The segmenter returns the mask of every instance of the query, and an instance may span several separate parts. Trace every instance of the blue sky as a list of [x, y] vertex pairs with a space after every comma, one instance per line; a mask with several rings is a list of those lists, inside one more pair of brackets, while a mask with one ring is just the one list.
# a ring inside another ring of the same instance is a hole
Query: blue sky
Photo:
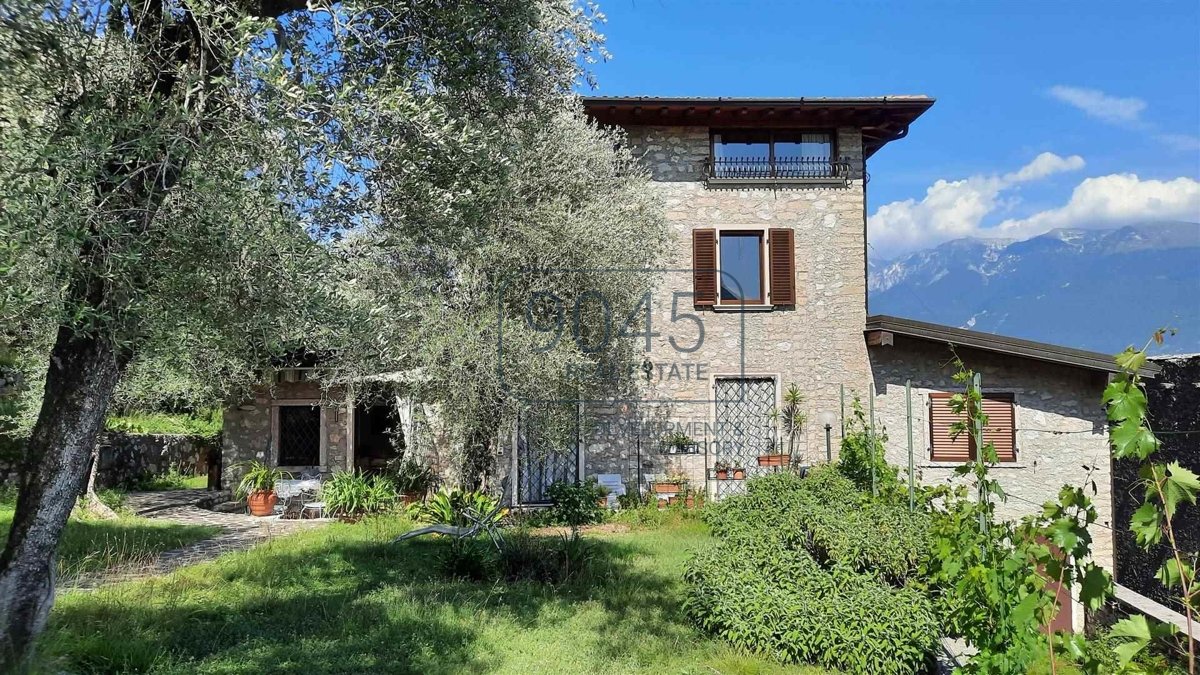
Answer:
[[908, 137], [881, 150], [870, 162], [869, 212], [873, 254], [884, 258], [965, 235], [1025, 238], [1055, 227], [1108, 227], [1145, 220], [1200, 220], [1200, 2], [1025, 1], [949, 2], [826, 1], [609, 0], [601, 3], [611, 60], [593, 67], [602, 95], [807, 96], [931, 95], [939, 102], [914, 125]]

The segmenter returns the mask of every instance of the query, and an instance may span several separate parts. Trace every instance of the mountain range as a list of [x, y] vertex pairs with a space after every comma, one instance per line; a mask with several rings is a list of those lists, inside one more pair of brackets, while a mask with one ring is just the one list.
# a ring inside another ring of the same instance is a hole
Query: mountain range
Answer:
[[1142, 346], [1160, 326], [1178, 330], [1156, 353], [1200, 353], [1200, 222], [1152, 222], [1111, 229], [1057, 229], [1027, 240], [972, 238], [959, 239], [890, 260], [869, 260], [869, 311], [1101, 352], [1116, 352], [1131, 344]]

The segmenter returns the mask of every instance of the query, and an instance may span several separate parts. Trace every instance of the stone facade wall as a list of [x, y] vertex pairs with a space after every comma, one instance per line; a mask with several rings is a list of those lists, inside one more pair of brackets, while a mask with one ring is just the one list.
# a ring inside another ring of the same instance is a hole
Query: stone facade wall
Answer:
[[[703, 484], [712, 455], [672, 456], [659, 452], [663, 430], [674, 424], [707, 448], [712, 439], [715, 410], [711, 402], [714, 379], [720, 375], [758, 375], [775, 377], [779, 390], [794, 382], [806, 396], [804, 411], [812, 421], [823, 411], [837, 411], [839, 386], [865, 388], [870, 372], [862, 331], [866, 316], [864, 186], [861, 135], [858, 129], [838, 129], [838, 155], [851, 163], [850, 181], [844, 186], [813, 185], [782, 188], [710, 188], [702, 181], [709, 148], [708, 127], [629, 127], [630, 145], [651, 169], [656, 189], [661, 193], [676, 244], [667, 260], [653, 315], [654, 326], [661, 331], [648, 358], [660, 367], [642, 392], [644, 400], [672, 401], [660, 404], [641, 402], [587, 410], [598, 424], [586, 434], [585, 474], [623, 473], [628, 483], [637, 480], [639, 450], [643, 474], [682, 470], [696, 483]], [[678, 313], [694, 313], [704, 322], [705, 340], [697, 351], [683, 354], [670, 345], [670, 338], [690, 347], [695, 334], [674, 329], [689, 324], [672, 321], [671, 291], [692, 292], [692, 233], [693, 228], [790, 228], [795, 231], [796, 307], [749, 313], [694, 309], [689, 298], [680, 298]], [[824, 453], [824, 430], [812, 423], [800, 439], [798, 453]]]
[[290, 471], [315, 470], [328, 473], [349, 468], [352, 463], [349, 457], [349, 426], [351, 417], [341, 399], [343, 393], [340, 389], [322, 390], [318, 382], [304, 381], [300, 382], [282, 382], [270, 387], [264, 386], [255, 390], [250, 398], [224, 410], [222, 457], [222, 487], [231, 487], [240, 475], [238, 465], [249, 460], [261, 461], [276, 466], [277, 451], [275, 444], [276, 409], [279, 405], [313, 403], [320, 403], [324, 433], [322, 444], [322, 462], [313, 467], [282, 467]]
[[[1107, 376], [1099, 372], [961, 348], [956, 351], [969, 368], [981, 374], [983, 391], [1014, 394], [1017, 449], [1017, 462], [1001, 464], [991, 472], [1010, 497], [996, 506], [998, 517], [1012, 519], [1039, 511], [1045, 501], [1054, 499], [1063, 484], [1084, 485], [1090, 478], [1098, 490], [1092, 497], [1098, 513], [1098, 523], [1091, 528], [1095, 561], [1110, 570], [1114, 569], [1114, 523], [1110, 459], [1105, 412], [1099, 403]], [[962, 391], [952, 378], [956, 371], [948, 346], [896, 335], [894, 346], [871, 347], [870, 357], [874, 375], [876, 424], [887, 430], [886, 456], [889, 463], [902, 467], [902, 479], [908, 463], [905, 382], [912, 382], [913, 445], [916, 480], [925, 484], [969, 484], [953, 473], [957, 464], [930, 460], [928, 404], [930, 393]], [[1073, 615], [1077, 630], [1082, 630], [1083, 610], [1077, 606]], [[1084, 466], [1095, 467], [1090, 473]]]
[[[1145, 381], [1152, 426], [1163, 444], [1153, 458], [1156, 463], [1177, 462], [1194, 472], [1200, 473], [1200, 355], [1153, 359], [1162, 369], [1157, 377]], [[1170, 555], [1166, 545], [1159, 545], [1147, 551], [1137, 544], [1128, 524], [1134, 512], [1144, 501], [1138, 473], [1141, 462], [1132, 459], [1114, 460], [1113, 490], [1118, 531], [1116, 558], [1116, 581], [1121, 584], [1157, 601], [1182, 611], [1177, 599], [1156, 578], [1157, 572]], [[1200, 551], [1200, 507], [1183, 503], [1173, 520], [1180, 547], [1186, 551]]]

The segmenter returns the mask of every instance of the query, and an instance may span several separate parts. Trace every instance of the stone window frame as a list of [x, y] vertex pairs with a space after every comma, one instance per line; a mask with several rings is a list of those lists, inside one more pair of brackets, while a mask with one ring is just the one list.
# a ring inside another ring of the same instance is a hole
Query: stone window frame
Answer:
[[[985, 387], [980, 390], [985, 396], [990, 394], [1010, 396], [1012, 400], [1013, 412], [1013, 427], [1015, 462], [999, 462], [989, 467], [991, 469], [1021, 469], [1033, 466], [1034, 462], [1029, 459], [1027, 450], [1020, 443], [1022, 391], [1018, 388], [1006, 387]], [[923, 457], [918, 459], [917, 466], [924, 468], [955, 468], [962, 466], [962, 462], [938, 460], [933, 460], [932, 438], [930, 433], [931, 409], [933, 399], [931, 394], [956, 393], [950, 390], [930, 388], [923, 388], [914, 392], [924, 400], [924, 420], [920, 426], [924, 439]]]
[[[297, 472], [316, 467], [324, 471], [328, 465], [328, 428], [327, 407], [322, 405], [322, 399], [303, 398], [301, 399], [272, 399], [271, 404], [271, 437], [269, 455], [269, 464], [280, 470]], [[278, 465], [280, 440], [280, 416], [279, 409], [285, 406], [307, 406], [319, 408], [319, 452], [317, 465], [282, 466]]]
[[[715, 226], [717, 252], [716, 257], [717, 293], [716, 301], [712, 307], [713, 311], [731, 311], [764, 312], [774, 311], [776, 307], [769, 302], [771, 290], [768, 260], [770, 255], [769, 226], [756, 224], [750, 225], [724, 224]], [[761, 243], [759, 248], [760, 276], [762, 287], [762, 298], [756, 302], [722, 302], [720, 281], [721, 277], [721, 256], [720, 241], [725, 232], [732, 234], [743, 233], [757, 233], [761, 238]]]

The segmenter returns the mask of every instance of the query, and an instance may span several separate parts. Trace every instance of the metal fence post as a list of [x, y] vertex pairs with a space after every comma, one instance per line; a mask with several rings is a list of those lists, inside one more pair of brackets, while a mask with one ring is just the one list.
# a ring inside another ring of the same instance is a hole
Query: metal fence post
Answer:
[[874, 405], [875, 390], [873, 382], [869, 384], [868, 392], [869, 394], [869, 420], [868, 443], [868, 451], [870, 460], [872, 496], [878, 496], [876, 472], [875, 441], [875, 428]]
[[[980, 417], [981, 411], [974, 409], [974, 394], [979, 394], [981, 399], [981, 377], [980, 373], [975, 373], [972, 380], [971, 389], [968, 396], [968, 412], [971, 416], [972, 424], [972, 433], [975, 443], [976, 467], [978, 472], [982, 474], [983, 468], [982, 420]], [[987, 530], [983, 504], [986, 495], [984, 480], [978, 480], [978, 515], [980, 531], [982, 534]]]
[[840, 414], [841, 438], [845, 438], [845, 389], [844, 384], [840, 384]]
[[912, 400], [911, 399], [911, 380], [906, 380], [906, 389], [907, 437], [908, 461], [908, 487], [909, 505], [910, 513], [915, 510], [914, 484], [914, 462], [913, 439]]

